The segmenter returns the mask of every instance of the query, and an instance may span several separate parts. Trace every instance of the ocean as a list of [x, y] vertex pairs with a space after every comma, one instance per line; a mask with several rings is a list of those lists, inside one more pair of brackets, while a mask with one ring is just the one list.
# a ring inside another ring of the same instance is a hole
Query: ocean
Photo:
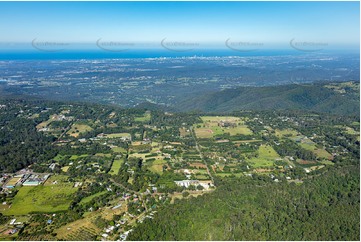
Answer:
[[272, 50], [252, 51], [244, 52], [221, 49], [223, 50], [199, 50], [179, 52], [166, 50], [133, 50], [118, 52], [111, 52], [99, 50], [68, 50], [64, 51], [50, 52], [35, 50], [24, 50], [8, 51], [0, 50], [0, 60], [63, 60], [86, 59], [117, 59], [140, 58], [157, 58], [166, 57], [164, 58], [173, 57], [211, 57], [242, 56], [246, 57], [253, 56], [274, 56], [299, 55], [310, 54], [294, 50]]

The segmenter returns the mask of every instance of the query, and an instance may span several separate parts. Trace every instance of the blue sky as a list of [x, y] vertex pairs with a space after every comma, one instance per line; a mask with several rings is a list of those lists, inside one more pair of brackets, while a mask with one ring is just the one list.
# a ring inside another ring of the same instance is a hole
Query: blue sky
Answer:
[[46, 41], [93, 43], [99, 39], [111, 41], [146, 42], [159, 43], [162, 39], [167, 38], [166, 40], [195, 42], [207, 45], [214, 43], [222, 43], [229, 38], [233, 41], [245, 41], [262, 43], [266, 46], [282, 46], [288, 44], [292, 38], [301, 41], [313, 41], [326, 43], [330, 46], [348, 46], [358, 47], [360, 31], [359, 18], [359, 2], [0, 2], [0, 42], [7, 42], [30, 43], [35, 39]]

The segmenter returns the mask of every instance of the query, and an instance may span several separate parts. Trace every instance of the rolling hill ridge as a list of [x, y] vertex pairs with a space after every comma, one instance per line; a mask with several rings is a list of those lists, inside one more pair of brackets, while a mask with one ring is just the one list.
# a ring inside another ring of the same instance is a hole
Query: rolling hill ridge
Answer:
[[242, 87], [204, 94], [187, 99], [178, 103], [177, 108], [182, 111], [191, 111], [196, 110], [208, 112], [228, 112], [242, 110], [304, 110], [344, 115], [359, 115], [359, 82], [341, 82], [336, 83], [324, 83], [302, 84], [303, 85], [294, 84], [277, 86], [257, 87]]

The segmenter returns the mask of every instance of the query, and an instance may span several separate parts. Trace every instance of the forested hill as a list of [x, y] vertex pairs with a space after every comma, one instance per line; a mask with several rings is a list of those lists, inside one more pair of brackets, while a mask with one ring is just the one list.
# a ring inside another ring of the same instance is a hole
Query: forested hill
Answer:
[[242, 87], [215, 92], [197, 96], [180, 102], [177, 106], [178, 110], [186, 111], [197, 110], [209, 112], [226, 112], [242, 110], [263, 110], [276, 109], [299, 110], [303, 110], [321, 112], [342, 115], [359, 115], [359, 82], [345, 82], [343, 83], [304, 84], [302, 85], [294, 84], [277, 86], [257, 87]]

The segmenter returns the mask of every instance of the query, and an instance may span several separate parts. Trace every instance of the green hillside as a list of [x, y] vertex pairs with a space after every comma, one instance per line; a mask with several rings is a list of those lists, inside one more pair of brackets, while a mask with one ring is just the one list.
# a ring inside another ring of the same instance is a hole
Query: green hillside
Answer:
[[269, 183], [264, 177], [242, 178], [227, 181], [218, 187], [216, 191], [211, 194], [179, 201], [163, 209], [151, 220], [147, 220], [134, 229], [128, 240], [211, 240], [215, 241], [222, 240], [273, 240], [277, 241], [288, 240], [359, 240], [359, 177], [358, 170], [354, 166], [328, 172], [307, 181], [300, 185], [293, 184]]
[[339, 83], [307, 84], [299, 85], [295, 84], [278, 86], [256, 87], [242, 87], [220, 91], [194, 97], [181, 102], [177, 105], [178, 109], [185, 111], [197, 110], [209, 112], [226, 112], [242, 110], [267, 110], [276, 109], [299, 110], [304, 110], [344, 115], [359, 115], [359, 82], [348, 82], [346, 83]]

